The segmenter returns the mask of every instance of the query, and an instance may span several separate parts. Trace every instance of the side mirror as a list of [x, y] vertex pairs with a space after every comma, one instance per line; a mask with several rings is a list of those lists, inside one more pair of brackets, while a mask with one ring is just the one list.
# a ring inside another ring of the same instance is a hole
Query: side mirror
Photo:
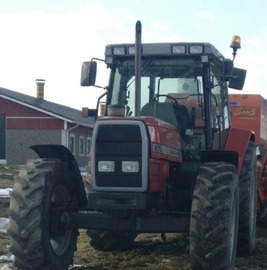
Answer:
[[83, 62], [82, 66], [81, 77], [81, 83], [80, 81], [81, 86], [94, 86], [95, 84], [97, 68], [97, 62], [95, 61], [90, 61], [86, 62]]
[[229, 81], [229, 88], [237, 89], [238, 90], [242, 90], [242, 88], [243, 88], [246, 76], [246, 70], [243, 69], [233, 68], [233, 71], [231, 77]]
[[224, 76], [226, 77], [224, 77], [226, 81], [229, 81], [230, 79], [231, 74], [232, 76], [233, 70], [233, 61], [229, 59], [225, 59], [224, 64]]

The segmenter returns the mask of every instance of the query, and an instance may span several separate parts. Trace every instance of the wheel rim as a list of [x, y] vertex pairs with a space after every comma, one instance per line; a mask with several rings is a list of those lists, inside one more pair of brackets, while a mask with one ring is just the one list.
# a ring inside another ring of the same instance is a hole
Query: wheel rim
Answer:
[[[50, 235], [50, 243], [53, 250], [58, 256], [62, 255], [68, 250], [72, 235], [72, 231], [69, 230], [64, 232], [64, 235]], [[51, 198], [51, 203], [56, 203], [54, 204], [65, 202], [70, 200], [70, 198], [68, 190], [63, 186], [57, 186], [54, 190], [52, 195]]]

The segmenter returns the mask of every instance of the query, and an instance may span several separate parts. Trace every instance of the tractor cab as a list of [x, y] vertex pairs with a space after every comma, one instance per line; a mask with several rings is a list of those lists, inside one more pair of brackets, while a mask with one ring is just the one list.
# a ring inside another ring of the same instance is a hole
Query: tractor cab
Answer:
[[[153, 44], [142, 44], [141, 50], [140, 79], [140, 89], [136, 89], [135, 62], [135, 44], [106, 45], [105, 56], [105, 62], [110, 71], [110, 80], [107, 88], [106, 107], [105, 116], [109, 112], [108, 108], [119, 108], [119, 115], [125, 117], [137, 117], [151, 116], [177, 127], [181, 135], [182, 148], [187, 148], [193, 146], [202, 149], [222, 149], [222, 132], [230, 127], [230, 121], [228, 103], [228, 86], [237, 89], [242, 89], [244, 83], [246, 71], [233, 67], [233, 61], [223, 57], [214, 46], [208, 43], [157, 43]], [[96, 60], [83, 63], [81, 85], [86, 86], [94, 85], [96, 72]], [[140, 102], [136, 107], [138, 98]]]

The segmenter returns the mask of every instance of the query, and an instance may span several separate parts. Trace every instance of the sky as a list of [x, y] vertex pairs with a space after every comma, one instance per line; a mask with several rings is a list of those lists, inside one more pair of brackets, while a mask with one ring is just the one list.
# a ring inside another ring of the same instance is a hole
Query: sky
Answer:
[[[175, 0], [64, 0], [0, 0], [0, 86], [15, 91], [36, 97], [36, 79], [46, 79], [44, 99], [78, 109], [83, 107], [96, 108], [97, 97], [103, 93], [102, 89], [80, 86], [81, 63], [95, 57], [104, 59], [104, 52], [106, 44], [119, 43], [135, 43], [135, 24], [139, 19], [142, 24], [142, 42], [210, 42], [227, 58], [232, 58], [232, 51], [230, 45], [232, 36], [238, 34], [241, 38], [241, 48], [237, 53], [234, 66], [247, 70], [247, 77], [242, 93], [255, 94], [260, 94], [267, 99], [267, 38], [267, 1], [261, 0], [226, 0], [222, 1], [208, 0], [193, 0], [189, 1]], [[108, 74], [106, 70], [97, 81], [97, 85], [106, 86], [108, 81]], [[231, 93], [241, 93], [232, 89]]]

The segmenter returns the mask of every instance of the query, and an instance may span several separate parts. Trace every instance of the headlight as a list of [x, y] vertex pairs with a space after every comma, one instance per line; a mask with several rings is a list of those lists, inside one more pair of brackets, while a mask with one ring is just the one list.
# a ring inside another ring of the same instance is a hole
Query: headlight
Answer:
[[115, 168], [115, 162], [113, 161], [98, 161], [98, 171], [101, 172], [114, 172]]
[[129, 173], [135, 173], [139, 172], [139, 162], [137, 161], [122, 161], [122, 172]]
[[177, 54], [185, 54], [186, 53], [186, 49], [184, 45], [174, 45], [172, 48], [172, 53]]
[[113, 50], [113, 54], [116, 55], [125, 55], [125, 47], [115, 47]]
[[129, 47], [129, 54], [134, 55], [135, 53], [135, 47]]
[[112, 64], [113, 62], [113, 57], [109, 56], [107, 56], [105, 60], [106, 63], [108, 64]]
[[192, 54], [199, 54], [203, 53], [203, 47], [200, 45], [191, 45], [189, 48], [189, 53]]

